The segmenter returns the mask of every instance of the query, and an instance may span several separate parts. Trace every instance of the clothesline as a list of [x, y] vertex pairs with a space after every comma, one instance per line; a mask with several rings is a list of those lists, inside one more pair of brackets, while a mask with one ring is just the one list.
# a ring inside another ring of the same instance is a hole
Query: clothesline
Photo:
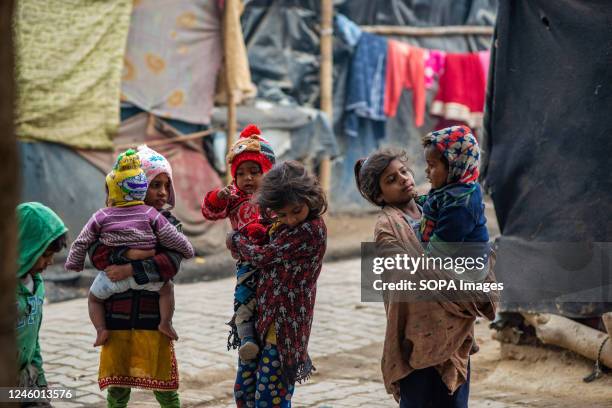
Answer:
[[422, 36], [440, 36], [463, 35], [476, 35], [489, 36], [493, 34], [494, 28], [490, 26], [445, 26], [425, 27], [403, 26], [389, 26], [376, 25], [372, 26], [359, 26], [365, 32], [382, 35], [398, 35], [413, 36], [417, 37]]
[[[374, 134], [376, 139], [385, 138], [385, 120], [396, 115], [400, 97], [404, 89], [412, 90], [413, 119], [416, 127], [423, 126], [426, 107], [426, 90], [438, 84], [436, 94], [430, 108], [430, 114], [438, 117], [442, 120], [458, 121], [466, 123], [472, 127], [479, 127], [482, 121], [489, 57], [489, 51], [454, 53], [431, 49], [426, 49], [370, 32], [365, 31], [348, 19], [341, 19], [342, 31], [356, 46], [351, 65], [348, 90], [345, 108], [346, 113], [345, 132], [351, 136], [357, 136], [365, 130]], [[442, 35], [457, 32], [452, 30], [437, 30]], [[398, 27], [404, 29], [422, 29], [415, 27]], [[424, 35], [427, 31], [419, 31]]]

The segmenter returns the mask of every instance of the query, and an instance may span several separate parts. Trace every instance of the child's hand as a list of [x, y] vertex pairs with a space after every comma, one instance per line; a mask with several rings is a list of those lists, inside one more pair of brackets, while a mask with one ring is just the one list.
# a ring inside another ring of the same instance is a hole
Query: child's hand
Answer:
[[133, 269], [131, 264], [125, 264], [121, 265], [109, 265], [106, 269], [105, 267], [105, 272], [108, 278], [113, 282], [121, 281], [130, 277], [133, 276]]
[[154, 249], [149, 250], [133, 249], [128, 249], [124, 254], [125, 257], [131, 260], [144, 260], [153, 257], [156, 253]]
[[250, 223], [245, 228], [245, 233], [248, 238], [254, 243], [259, 244], [264, 243], [267, 237], [267, 228], [261, 224], [257, 223]]
[[218, 199], [223, 200], [227, 200], [231, 195], [231, 191], [230, 186], [226, 186], [226, 187], [218, 191], [217, 194]]

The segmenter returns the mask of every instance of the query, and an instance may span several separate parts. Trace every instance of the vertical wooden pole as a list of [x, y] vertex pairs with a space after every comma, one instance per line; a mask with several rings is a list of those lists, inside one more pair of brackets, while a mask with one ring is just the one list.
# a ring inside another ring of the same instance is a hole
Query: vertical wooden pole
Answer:
[[[327, 114], [330, 122], [333, 126], [333, 101], [332, 97], [333, 87], [333, 0], [321, 0], [321, 7], [322, 13], [320, 47], [321, 52], [320, 75], [321, 110]], [[321, 162], [319, 175], [321, 186], [329, 197], [331, 176], [331, 165], [329, 156], [324, 156]]]
[[[224, 65], [225, 82], [227, 102], [227, 113], [226, 140], [227, 145], [226, 150], [227, 154], [234, 142], [234, 138], [237, 132], [236, 100], [234, 86], [235, 82], [231, 76], [236, 74], [236, 70], [231, 65], [236, 65], [232, 57], [230, 47], [231, 36], [236, 36], [235, 27], [230, 23], [230, 19], [235, 18], [235, 13], [239, 13], [238, 8], [239, 3], [234, 0], [226, 0], [223, 12], [223, 21], [222, 39], [223, 43], [224, 55], [223, 59]], [[228, 168], [226, 172], [226, 183], [229, 184], [232, 180], [230, 169]], [[238, 25], [237, 29], [241, 29]]]
[[[229, 88], [229, 83], [228, 85], [228, 90], [227, 94], [228, 98], [227, 115], [227, 125], [226, 130], [227, 144], [226, 153], [229, 153], [229, 150], [234, 142], [234, 138], [237, 132], [236, 104], [233, 90]], [[231, 183], [232, 179], [230, 168], [228, 167], [226, 170], [226, 183], [229, 184]]]
[[0, 372], [0, 387], [6, 387], [15, 386], [17, 375], [16, 346], [14, 329], [16, 324], [15, 300], [17, 241], [17, 233], [15, 213], [19, 195], [19, 160], [14, 129], [14, 105], [16, 97], [14, 79], [14, 50], [13, 23], [14, 1], [10, 0], [0, 1], [0, 65], [0, 132], [0, 155], [3, 159], [3, 170], [0, 174], [0, 188], [2, 192], [0, 199], [0, 210], [3, 215], [0, 219], [0, 292], [0, 323], [0, 360], [2, 368]]

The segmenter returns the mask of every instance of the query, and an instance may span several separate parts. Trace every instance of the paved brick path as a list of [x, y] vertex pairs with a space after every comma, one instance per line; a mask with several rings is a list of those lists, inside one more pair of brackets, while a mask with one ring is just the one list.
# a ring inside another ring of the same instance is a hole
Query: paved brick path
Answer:
[[[381, 382], [380, 357], [385, 325], [383, 304], [360, 303], [359, 259], [325, 264], [319, 281], [315, 318], [310, 344], [310, 352], [317, 369], [309, 382], [297, 386], [292, 405], [297, 408], [386, 408], [397, 407], [391, 396], [387, 395]], [[233, 408], [232, 392], [237, 351], [226, 351], [227, 326], [223, 323], [230, 318], [232, 308], [233, 278], [215, 281], [176, 286], [177, 309], [174, 320], [180, 339], [176, 344], [181, 383], [180, 394], [184, 407]], [[496, 369], [499, 358], [499, 343], [492, 341], [486, 324], [476, 325], [477, 338], [481, 341], [481, 352], [473, 356], [474, 380], [471, 385], [470, 408], [564, 407], [610, 407], [612, 398], [606, 398], [612, 380], [602, 379], [585, 389], [600, 394], [599, 402], [585, 403], [578, 391], [563, 395], [558, 387], [546, 388], [552, 382], [563, 381], [571, 387], [583, 387], [581, 379], [591, 366], [585, 365], [564, 377], [551, 371], [547, 379], [529, 373], [543, 361], [521, 367], [506, 362]], [[70, 402], [55, 402], [56, 407], [105, 406], [104, 396], [97, 387], [98, 350], [93, 348], [94, 331], [88, 320], [86, 298], [45, 306], [41, 343], [47, 377], [52, 386], [63, 386], [76, 389], [78, 398]], [[133, 390], [129, 407], [158, 407], [152, 392]], [[531, 386], [511, 387], [525, 376]], [[567, 371], [572, 367], [552, 364], [549, 369]]]
[[[372, 355], [361, 364], [378, 364], [379, 348], [384, 332], [384, 310], [382, 304], [360, 304], [359, 283], [359, 259], [345, 262], [325, 264], [319, 282], [314, 324], [310, 344], [310, 353], [319, 370], [307, 384], [297, 386], [294, 402], [295, 407], [396, 407], [391, 397], [386, 394], [379, 378], [368, 379], [358, 378], [326, 378], [325, 373], [338, 368], [335, 361], [325, 366], [325, 357], [345, 356], [347, 362], [359, 362], [362, 349], [373, 348]], [[218, 281], [176, 286], [176, 310], [174, 324], [180, 336], [176, 349], [181, 379], [181, 397], [183, 406], [232, 407], [231, 393], [236, 359], [236, 351], [226, 352], [227, 327], [224, 323], [230, 318], [234, 279], [223, 279]], [[76, 389], [78, 398], [72, 402], [57, 402], [55, 406], [104, 405], [104, 396], [97, 387], [98, 350], [91, 347], [95, 332], [88, 321], [86, 299], [46, 305], [41, 338], [41, 344], [47, 377], [52, 386], [64, 386]], [[133, 390], [130, 406], [156, 406], [152, 393]]]

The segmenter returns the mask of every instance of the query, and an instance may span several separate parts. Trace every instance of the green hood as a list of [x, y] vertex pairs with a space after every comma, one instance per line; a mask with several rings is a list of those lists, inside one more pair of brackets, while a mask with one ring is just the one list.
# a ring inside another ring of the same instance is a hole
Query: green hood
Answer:
[[36, 202], [21, 203], [17, 208], [17, 213], [19, 229], [18, 235], [19, 245], [18, 267], [17, 276], [19, 278], [23, 277], [32, 267], [38, 259], [52, 242], [66, 232], [67, 230], [63, 222], [54, 211], [40, 203]]

